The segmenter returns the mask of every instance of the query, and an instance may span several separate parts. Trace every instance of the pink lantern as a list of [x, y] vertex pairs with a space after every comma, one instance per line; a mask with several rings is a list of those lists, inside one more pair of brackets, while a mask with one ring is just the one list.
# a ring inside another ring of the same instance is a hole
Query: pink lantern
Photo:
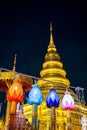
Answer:
[[62, 101], [62, 108], [63, 110], [67, 110], [67, 124], [68, 130], [72, 130], [71, 121], [71, 114], [70, 110], [73, 110], [74, 108], [74, 100], [72, 96], [71, 97], [70, 92], [66, 91]]
[[74, 100], [72, 96], [71, 97], [70, 92], [66, 91], [64, 96], [62, 100], [62, 109], [65, 110], [73, 110], [74, 108]]

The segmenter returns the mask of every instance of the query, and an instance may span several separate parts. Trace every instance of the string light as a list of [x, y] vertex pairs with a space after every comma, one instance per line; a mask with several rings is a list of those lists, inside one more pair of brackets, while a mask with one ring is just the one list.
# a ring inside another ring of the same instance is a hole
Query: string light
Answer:
[[[16, 72], [20, 75], [21, 75], [32, 78], [33, 79], [39, 80], [43, 80], [43, 81], [51, 83], [53, 85], [58, 85], [62, 87], [65, 87], [65, 85], [61, 84], [60, 83], [47, 80], [46, 80], [42, 78], [37, 77], [25, 74], [18, 72]], [[70, 85], [69, 87], [75, 90], [76, 91], [76, 95], [77, 95], [79, 101], [80, 101], [79, 98], [80, 93], [79, 90], [82, 91], [82, 95], [83, 93], [82, 97], [84, 97], [84, 92], [83, 94], [84, 88], [80, 87], [75, 87]], [[13, 71], [8, 69], [2, 68], [0, 68], [0, 72], [7, 71], [7, 72], [11, 72]], [[83, 100], [84, 100], [84, 99], [83, 98]]]
[[[60, 83], [47, 80], [46, 80], [42, 78], [37, 77], [25, 74], [18, 72], [16, 72], [20, 75], [22, 75], [33, 78], [33, 79], [42, 80], [48, 82], [52, 84], [57, 84], [63, 87], [66, 85], [60, 84]], [[70, 85], [70, 88], [72, 88], [76, 90], [77, 92], [78, 88], [81, 90], [83, 90], [85, 89], [81, 87], [75, 87]], [[0, 72], [5, 71], [9, 71], [7, 72], [11, 71], [13, 71], [8, 69], [2, 68], [0, 68]]]

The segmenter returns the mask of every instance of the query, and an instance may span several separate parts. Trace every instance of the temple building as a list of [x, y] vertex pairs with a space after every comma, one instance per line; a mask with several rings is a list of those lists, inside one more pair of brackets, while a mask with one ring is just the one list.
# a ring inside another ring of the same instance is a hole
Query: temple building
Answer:
[[[66, 111], [62, 110], [62, 99], [66, 90], [68, 90], [71, 94], [74, 99], [75, 103], [75, 108], [72, 112], [71, 110], [71, 116], [72, 130], [81, 130], [82, 128], [81, 122], [81, 118], [85, 115], [87, 116], [87, 106], [85, 106], [84, 99], [80, 100], [78, 97], [79, 92], [79, 88], [77, 88], [77, 95], [72, 89], [71, 91], [70, 83], [69, 79], [66, 78], [66, 72], [63, 68], [63, 63], [61, 62], [59, 52], [58, 54], [57, 49], [53, 39], [52, 30], [52, 24], [50, 24], [50, 39], [48, 47], [47, 52], [45, 55], [45, 59], [42, 66], [42, 70], [40, 72], [40, 76], [42, 80], [38, 80], [37, 83], [40, 87], [41, 90], [43, 94], [43, 101], [41, 105], [39, 106], [38, 107], [38, 124], [39, 130], [50, 130], [51, 121], [51, 117], [50, 110], [46, 105], [46, 100], [47, 94], [48, 94], [51, 87], [54, 87], [56, 90], [60, 98], [60, 104], [58, 108], [56, 108], [56, 130], [67, 130], [67, 122]], [[27, 104], [24, 104], [23, 109], [25, 117], [26, 117], [31, 124], [32, 121], [32, 106]], [[52, 81], [53, 83], [53, 84], [51, 83]]]
[[[55, 88], [55, 89], [58, 94], [60, 98], [60, 103], [58, 108], [56, 108], [56, 121], [55, 119], [56, 125], [56, 130], [67, 130], [67, 111], [62, 109], [62, 100], [66, 91], [69, 91], [74, 100], [75, 104], [75, 106], [74, 110], [70, 111], [71, 115], [71, 122], [72, 130], [82, 130], [82, 126], [83, 122], [85, 125], [86, 127], [87, 123], [84, 123], [84, 121], [86, 120], [82, 120], [82, 118], [87, 117], [87, 107], [85, 104], [84, 97], [80, 95], [79, 94], [80, 87], [76, 87], [74, 92], [74, 89], [73, 91], [69, 80], [67, 77], [67, 73], [64, 69], [63, 64], [60, 58], [60, 56], [57, 50], [56, 45], [54, 42], [52, 31], [52, 24], [50, 24], [50, 38], [47, 50], [47, 54], [46, 52], [45, 57], [43, 64], [42, 65], [42, 69], [40, 72], [40, 77], [36, 82], [37, 84], [40, 88], [42, 92], [43, 97], [43, 101], [41, 105], [38, 105], [38, 130], [51, 130], [51, 109], [46, 106], [46, 99], [49, 92], [52, 87]], [[29, 129], [31, 130], [32, 124], [32, 105], [27, 104], [24, 103], [21, 105], [22, 109], [19, 109], [19, 106], [16, 112], [16, 117], [15, 128], [18, 129]], [[0, 86], [0, 90], [4, 90], [5, 89], [7, 93], [8, 88], [7, 85], [11, 86], [12, 82], [11, 80], [15, 79], [13, 74], [15, 74], [13, 70], [12, 72], [6, 72], [8, 71], [1, 73], [0, 77], [0, 81], [1, 85]], [[8, 102], [7, 105], [6, 115], [5, 120], [0, 119], [0, 130], [8, 130], [7, 125], [9, 125], [10, 116], [10, 112], [11, 104], [12, 103]], [[32, 84], [32, 79], [28, 77], [28, 79], [22, 75], [20, 75], [20, 76], [22, 80], [23, 88], [23, 92], [25, 92], [30, 91], [29, 86], [29, 84], [31, 89]], [[8, 77], [8, 74], [12, 75]], [[10, 82], [6, 82], [5, 84], [5, 80]], [[81, 89], [81, 90], [83, 94], [83, 89]], [[3, 78], [4, 80], [2, 80], [2, 76]], [[7, 73], [7, 78], [6, 76]]]

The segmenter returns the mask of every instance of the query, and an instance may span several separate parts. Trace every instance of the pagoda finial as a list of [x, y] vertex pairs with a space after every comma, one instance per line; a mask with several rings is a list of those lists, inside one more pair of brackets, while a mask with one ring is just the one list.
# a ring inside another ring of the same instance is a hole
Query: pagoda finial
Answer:
[[13, 71], [17, 70], [16, 69], [16, 62], [17, 54], [15, 54], [14, 61]]
[[50, 32], [52, 32], [52, 22], [50, 22]]
[[50, 22], [50, 45], [54, 45], [53, 37], [52, 32], [52, 22]]

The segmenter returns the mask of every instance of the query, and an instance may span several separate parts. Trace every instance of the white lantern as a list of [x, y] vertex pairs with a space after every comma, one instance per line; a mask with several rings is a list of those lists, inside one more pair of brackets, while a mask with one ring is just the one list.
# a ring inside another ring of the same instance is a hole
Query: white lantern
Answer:
[[87, 123], [87, 119], [85, 115], [81, 118], [81, 120], [82, 130], [86, 130]]
[[65, 110], [73, 110], [74, 108], [74, 100], [72, 96], [71, 97], [70, 92], [66, 91], [64, 96], [62, 100], [62, 109]]

